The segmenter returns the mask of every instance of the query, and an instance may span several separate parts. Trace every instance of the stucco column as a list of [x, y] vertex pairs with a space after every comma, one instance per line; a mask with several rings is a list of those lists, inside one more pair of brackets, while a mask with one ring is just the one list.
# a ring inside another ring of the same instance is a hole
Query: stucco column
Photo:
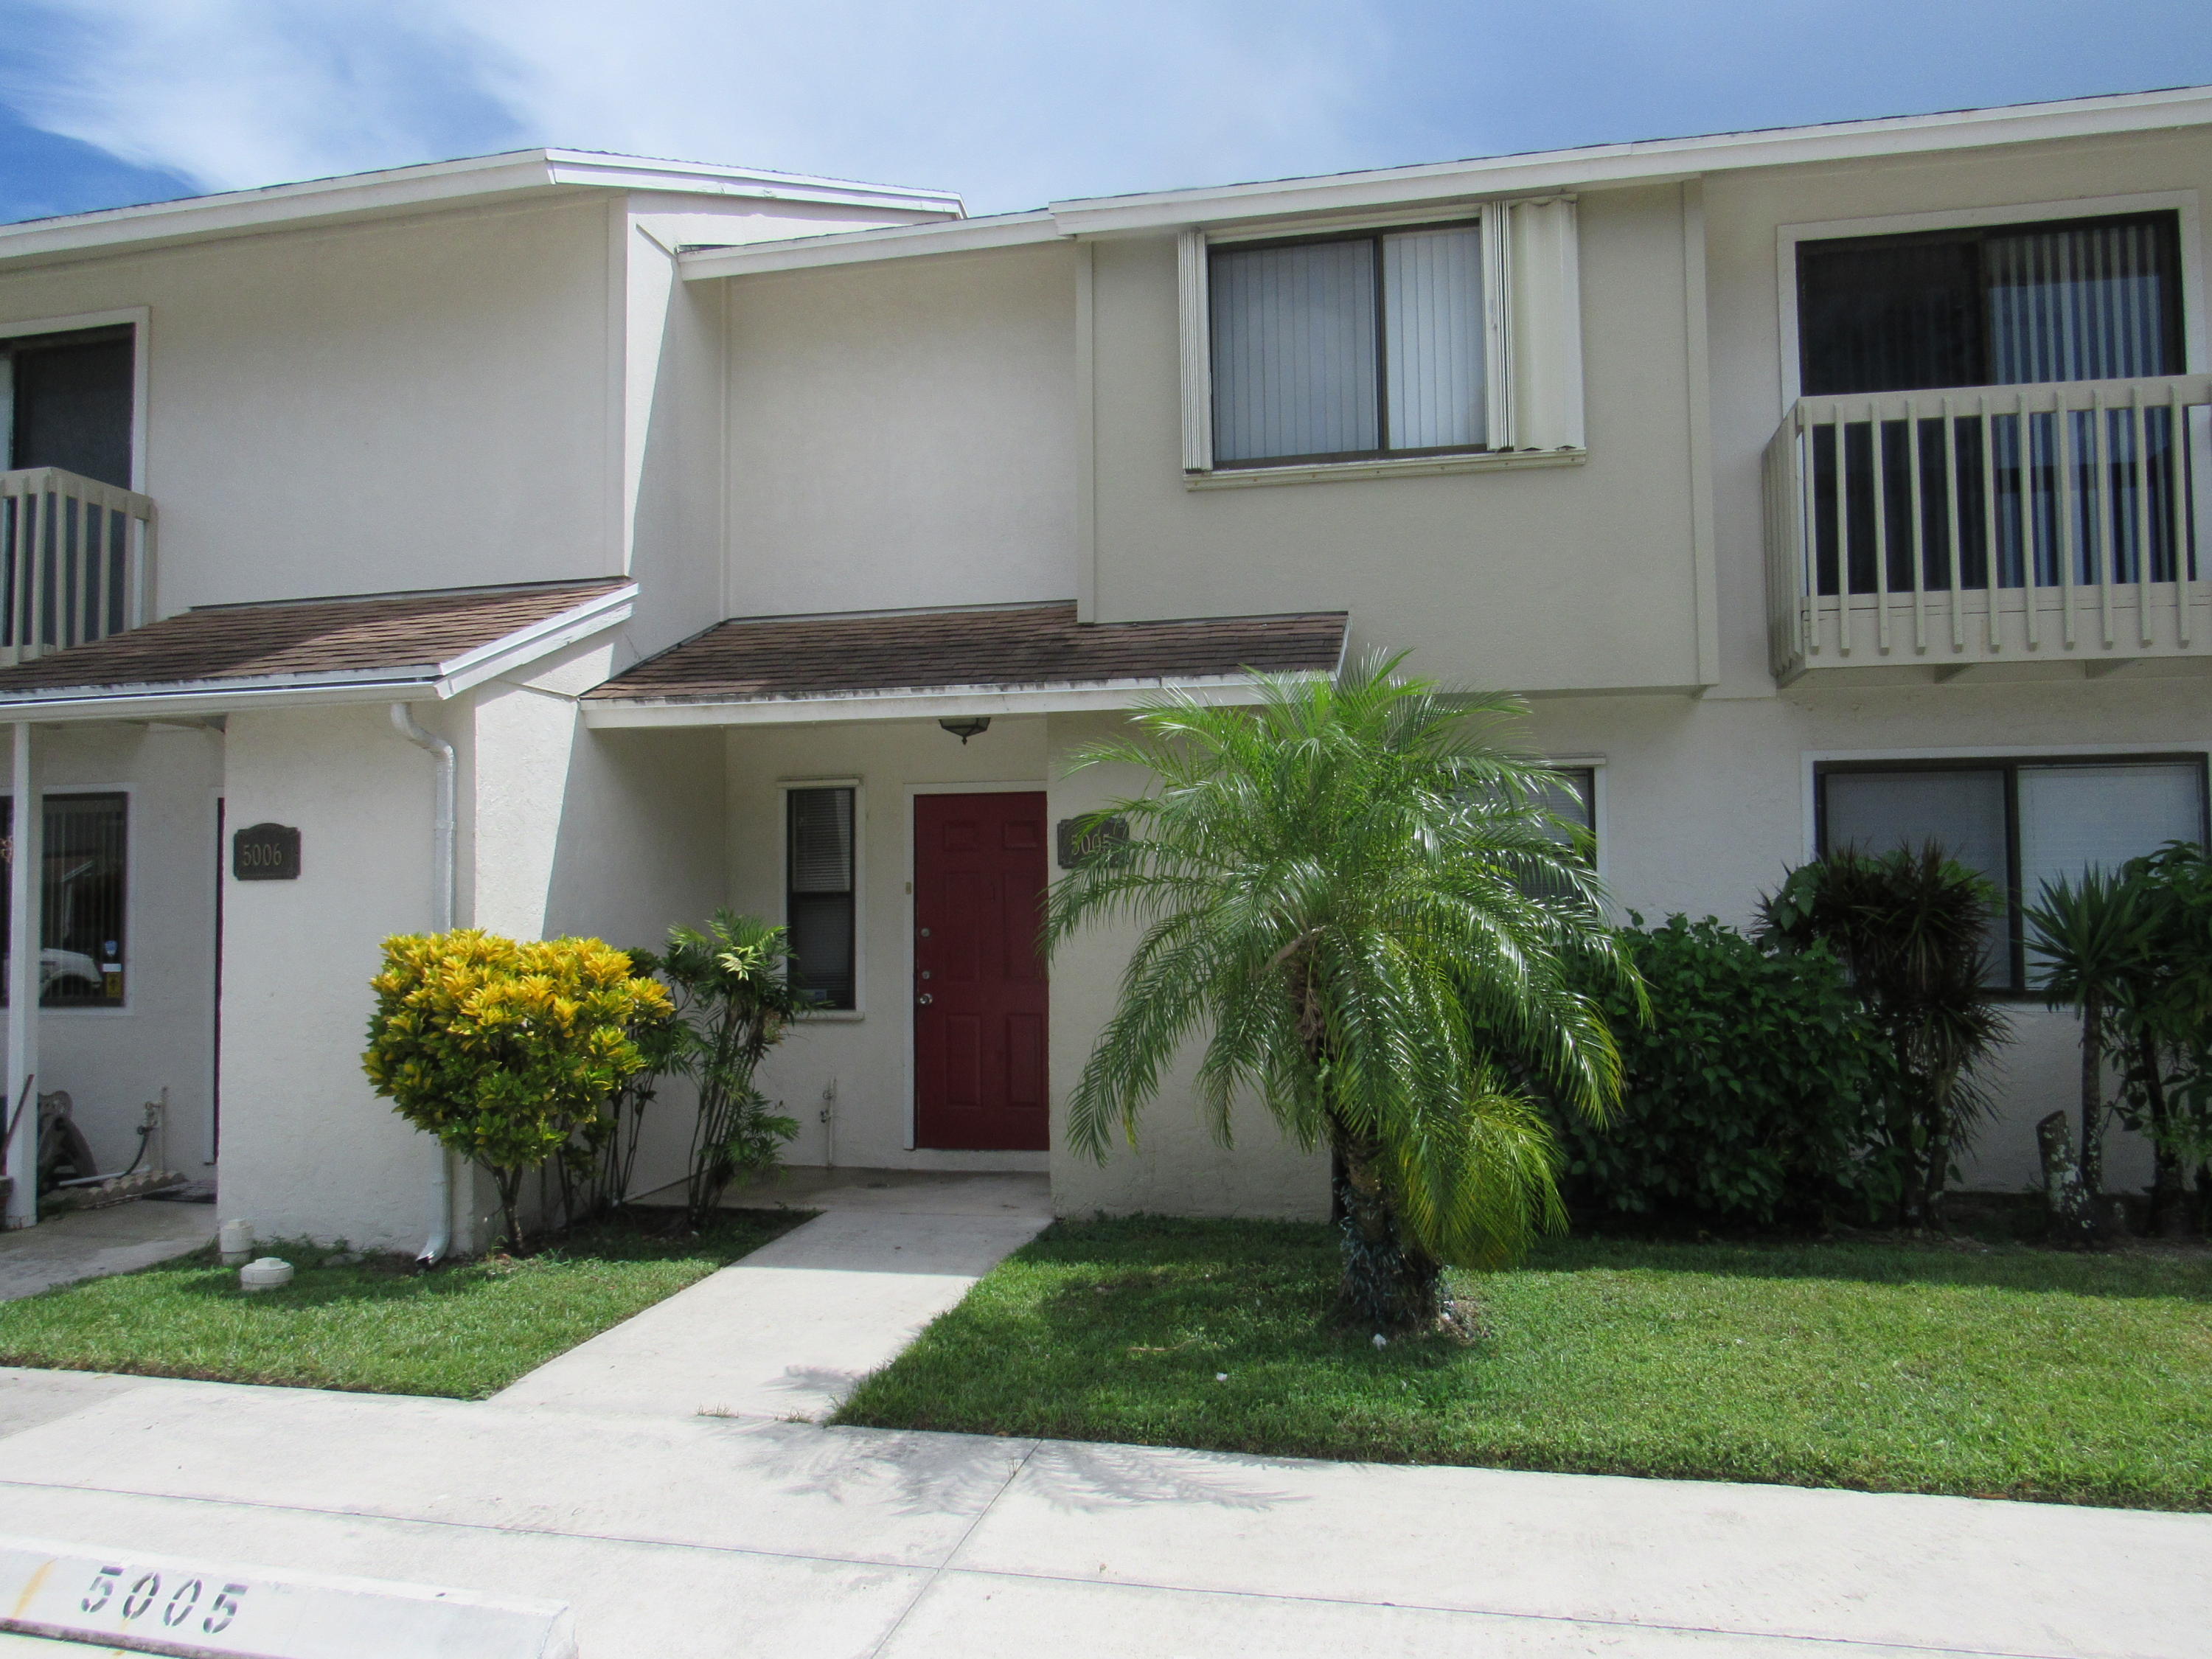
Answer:
[[7, 1171], [13, 1182], [4, 1223], [12, 1229], [36, 1224], [37, 1112], [35, 1099], [26, 1095], [36, 1075], [40, 974], [43, 807], [33, 767], [33, 726], [27, 720], [13, 724], [11, 837], [8, 876], [11, 904], [8, 961], [7, 1087], [5, 1110], [12, 1116], [20, 1103], [22, 1115], [8, 1148]]

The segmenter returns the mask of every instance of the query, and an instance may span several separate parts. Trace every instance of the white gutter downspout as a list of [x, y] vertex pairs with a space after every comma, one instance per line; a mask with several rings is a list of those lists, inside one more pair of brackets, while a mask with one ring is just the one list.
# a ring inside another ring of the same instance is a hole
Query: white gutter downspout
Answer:
[[[433, 863], [432, 923], [434, 932], [446, 933], [453, 927], [456, 881], [456, 758], [453, 744], [418, 725], [406, 702], [394, 701], [390, 707], [391, 721], [402, 737], [433, 755], [436, 762]], [[435, 1160], [430, 1196], [430, 1233], [416, 1261], [424, 1270], [435, 1266], [450, 1248], [453, 1182], [450, 1154], [441, 1143]]]
[[39, 1111], [34, 1081], [38, 1067], [39, 1006], [41, 994], [41, 893], [43, 800], [33, 763], [33, 726], [26, 720], [12, 723], [12, 848], [7, 876], [11, 902], [7, 971], [8, 983], [6, 1098], [0, 1104], [0, 1117], [15, 1118], [15, 1134], [7, 1147], [6, 1173], [14, 1179], [3, 1224], [9, 1229], [32, 1226], [38, 1219], [37, 1191]]

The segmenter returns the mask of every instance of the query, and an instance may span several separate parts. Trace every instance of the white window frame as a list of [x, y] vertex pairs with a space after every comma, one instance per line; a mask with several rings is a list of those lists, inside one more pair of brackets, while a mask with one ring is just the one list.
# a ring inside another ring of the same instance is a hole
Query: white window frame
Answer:
[[[139, 947], [142, 905], [140, 896], [142, 814], [138, 809], [139, 784], [125, 782], [106, 783], [70, 781], [49, 784], [41, 781], [38, 791], [41, 803], [55, 796], [119, 794], [125, 798], [124, 937], [128, 945], [126, 964], [136, 960]], [[62, 1017], [109, 1019], [131, 1016], [137, 1009], [138, 976], [135, 969], [125, 969], [124, 1000], [118, 1004], [104, 1006], [40, 1006], [35, 1012], [40, 1019]], [[14, 794], [12, 786], [0, 786], [0, 799], [9, 802], [11, 827]]]
[[[1547, 418], [1565, 441], [1543, 447], [1516, 447], [1516, 332], [1539, 325], [1515, 273], [1513, 210], [1576, 204], [1574, 195], [1557, 192], [1540, 197], [1487, 200], [1321, 221], [1254, 222], [1212, 232], [1197, 226], [1178, 233], [1177, 263], [1182, 449], [1184, 484], [1189, 489], [1237, 488], [1579, 465], [1587, 459], [1583, 424], [1578, 228], [1570, 218], [1558, 267], [1542, 287], [1565, 322], [1552, 322], [1559, 360], [1548, 367], [1559, 383]], [[1304, 237], [1320, 240], [1362, 232], [1471, 224], [1478, 226], [1482, 238], [1488, 447], [1462, 452], [1275, 465], [1215, 465], [1211, 356], [1211, 252], [1261, 240], [1291, 244]]]
[[1601, 883], [1607, 879], [1608, 872], [1607, 848], [1609, 839], [1607, 815], [1607, 761], [1604, 756], [1583, 754], [1545, 757], [1544, 765], [1559, 771], [1588, 769], [1592, 776], [1589, 811], [1595, 846], [1593, 868]]
[[781, 925], [789, 933], [792, 851], [788, 795], [793, 792], [839, 788], [853, 791], [853, 951], [854, 1006], [848, 1009], [811, 1010], [800, 1017], [805, 1024], [857, 1024], [865, 1018], [867, 1009], [865, 944], [867, 915], [866, 788], [858, 776], [778, 779], [777, 782], [777, 830], [780, 842], [778, 908]]
[[[0, 340], [130, 325], [132, 329], [133, 353], [130, 489], [141, 495], [146, 493], [146, 468], [150, 307], [143, 306], [56, 317], [0, 322]], [[0, 372], [0, 459], [3, 459], [13, 436], [12, 376]]]
[[[1820, 769], [1828, 764], [1877, 766], [1890, 762], [1903, 767], [1931, 763], [1970, 766], [1978, 762], [2021, 763], [2112, 761], [2170, 761], [2197, 757], [2203, 766], [2208, 812], [2212, 812], [2212, 742], [2180, 740], [2169, 742], [2088, 743], [2022, 745], [1990, 744], [1985, 745], [1802, 751], [1802, 860], [1808, 863], [1820, 857], [1819, 797]], [[2008, 983], [2002, 994], [2008, 999], [2031, 1002], [2035, 993], [2017, 991]], [[2008, 836], [2019, 834], [2017, 824], [2008, 827]]]
[[1924, 211], [1838, 220], [1781, 224], [1777, 230], [1777, 272], [1781, 410], [1787, 412], [1802, 396], [1797, 270], [1799, 245], [1803, 242], [2081, 219], [2094, 219], [2162, 211], [2178, 214], [2185, 374], [2205, 373], [2207, 362], [2199, 222], [2199, 191], [2181, 190]]

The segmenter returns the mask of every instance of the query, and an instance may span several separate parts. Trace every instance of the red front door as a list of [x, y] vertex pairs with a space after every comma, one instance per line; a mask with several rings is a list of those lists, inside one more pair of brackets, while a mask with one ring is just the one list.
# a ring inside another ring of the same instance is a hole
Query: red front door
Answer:
[[1044, 1151], [1049, 1144], [1046, 1060], [1048, 981], [1038, 942], [1046, 882], [1046, 799], [1042, 793], [921, 795], [915, 798], [915, 967], [917, 1145], [931, 1149]]

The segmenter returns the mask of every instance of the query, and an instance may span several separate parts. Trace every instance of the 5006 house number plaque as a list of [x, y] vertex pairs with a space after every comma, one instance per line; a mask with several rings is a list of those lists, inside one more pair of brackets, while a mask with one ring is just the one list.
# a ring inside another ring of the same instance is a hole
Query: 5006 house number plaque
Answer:
[[262, 823], [237, 830], [233, 841], [233, 875], [238, 880], [295, 880], [301, 873], [301, 833], [299, 829], [273, 823]]

